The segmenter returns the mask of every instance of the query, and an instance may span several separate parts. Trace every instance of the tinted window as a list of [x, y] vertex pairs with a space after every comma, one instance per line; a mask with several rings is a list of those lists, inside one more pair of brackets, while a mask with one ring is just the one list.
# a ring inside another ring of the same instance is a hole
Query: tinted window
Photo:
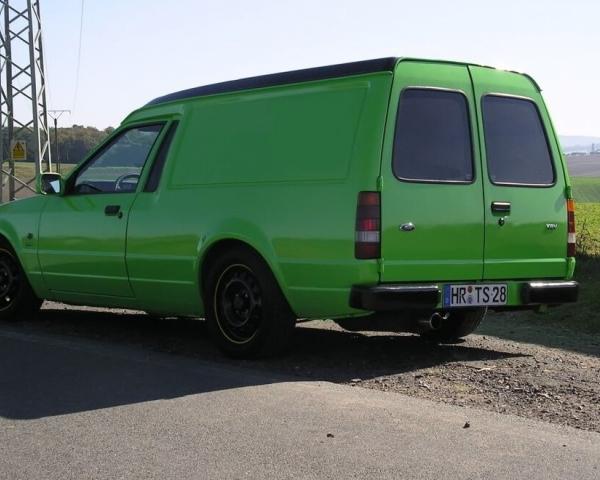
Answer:
[[135, 191], [142, 169], [150, 151], [163, 125], [152, 125], [129, 129], [117, 137], [98, 154], [89, 161], [85, 165], [76, 175], [72, 189], [77, 193], [103, 193], [110, 192], [123, 193]]
[[408, 89], [403, 92], [399, 103], [394, 145], [393, 170], [396, 176], [402, 179], [418, 181], [455, 182], [471, 182], [473, 177], [472, 149], [468, 105], [465, 96], [458, 92], [417, 89]]
[[500, 184], [548, 185], [554, 183], [554, 171], [546, 136], [537, 107], [532, 101], [508, 97], [492, 96], [486, 96], [483, 100], [483, 114], [485, 138], [489, 175], [492, 182]]

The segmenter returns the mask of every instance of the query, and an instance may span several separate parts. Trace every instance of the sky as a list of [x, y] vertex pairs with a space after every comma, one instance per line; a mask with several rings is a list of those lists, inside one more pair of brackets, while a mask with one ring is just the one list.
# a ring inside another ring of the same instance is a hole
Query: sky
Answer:
[[80, 68], [77, 76], [77, 66], [82, 0], [40, 0], [50, 109], [72, 109], [72, 114], [61, 117], [61, 125], [81, 124], [99, 127], [117, 126], [128, 113], [158, 96], [181, 89], [255, 75], [388, 56], [403, 56], [466, 61], [530, 73], [540, 84], [558, 132], [563, 135], [600, 136], [600, 3], [596, 0], [545, 1], [531, 0], [474, 1], [464, 0], [443, 1], [331, 0], [254, 0], [250, 1], [232, 0], [211, 1], [197, 0], [84, 0]]

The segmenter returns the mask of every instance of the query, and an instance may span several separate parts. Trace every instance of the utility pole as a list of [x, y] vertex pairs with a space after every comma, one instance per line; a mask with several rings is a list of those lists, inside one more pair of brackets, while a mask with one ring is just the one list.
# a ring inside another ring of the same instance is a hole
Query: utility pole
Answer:
[[54, 125], [54, 129], [55, 159], [54, 159], [56, 167], [56, 171], [60, 174], [60, 159], [58, 137], [58, 125], [57, 127], [58, 119], [65, 113], [71, 114], [71, 110], [48, 110], [48, 114], [53, 120]]
[[[0, 0], [0, 201], [5, 201], [3, 189], [8, 183], [8, 200], [14, 200], [16, 193], [25, 188], [35, 193], [35, 181], [42, 171], [51, 171], [51, 159], [46, 92], [46, 81], [42, 37], [42, 27], [40, 13], [40, 0]], [[31, 178], [18, 178], [15, 168], [15, 156], [11, 150], [15, 141], [24, 141], [28, 139], [31, 143], [25, 151], [24, 158], [30, 153], [35, 166], [35, 175]], [[8, 160], [8, 170], [4, 165]]]

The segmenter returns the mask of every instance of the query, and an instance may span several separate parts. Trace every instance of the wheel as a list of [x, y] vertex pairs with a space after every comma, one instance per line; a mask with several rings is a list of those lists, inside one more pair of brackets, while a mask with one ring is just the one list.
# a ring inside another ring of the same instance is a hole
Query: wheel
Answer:
[[0, 246], [0, 321], [8, 321], [25, 320], [36, 314], [43, 302], [34, 293], [24, 272], [16, 256], [12, 250], [4, 246]]
[[282, 293], [276, 280], [267, 264], [257, 254], [245, 249], [237, 248], [224, 253], [211, 264], [205, 277], [204, 300], [208, 328], [221, 350], [229, 356], [240, 357], [253, 357], [274, 355], [283, 351], [290, 341], [296, 321], [295, 317]]
[[443, 343], [452, 343], [466, 336], [475, 331], [486, 315], [487, 308], [472, 308], [474, 309], [454, 310], [444, 317], [439, 328], [421, 333], [421, 336], [427, 339]]

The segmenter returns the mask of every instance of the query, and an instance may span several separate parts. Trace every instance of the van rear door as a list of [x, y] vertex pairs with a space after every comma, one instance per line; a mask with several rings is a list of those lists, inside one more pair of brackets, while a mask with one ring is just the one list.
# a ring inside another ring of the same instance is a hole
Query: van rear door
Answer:
[[472, 85], [468, 69], [465, 65], [406, 60], [398, 62], [395, 72], [387, 123], [381, 169], [381, 250], [383, 266], [380, 277], [383, 282], [451, 280], [481, 280], [483, 272], [484, 218], [480, 162], [477, 134], [477, 120]]
[[481, 67], [469, 67], [472, 75], [478, 112], [483, 166], [485, 228], [484, 279], [563, 278], [567, 275], [567, 214], [565, 180], [561, 153], [539, 90], [531, 79], [523, 75]]

